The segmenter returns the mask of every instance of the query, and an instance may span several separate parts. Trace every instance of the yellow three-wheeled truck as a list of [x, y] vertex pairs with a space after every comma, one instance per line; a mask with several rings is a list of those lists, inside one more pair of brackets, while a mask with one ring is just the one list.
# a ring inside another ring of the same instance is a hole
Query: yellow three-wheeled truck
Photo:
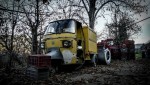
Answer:
[[[86, 26], [81, 26], [83, 25], [79, 22], [73, 19], [63, 19], [65, 20], [60, 20], [52, 22], [50, 22], [46, 29], [43, 40], [43, 42], [42, 46], [45, 52], [45, 54], [51, 56], [51, 62], [52, 66], [66, 65], [71, 64], [82, 64], [87, 61], [93, 63], [93, 65], [95, 65], [102, 62], [106, 64], [109, 64], [111, 60], [111, 56], [110, 52], [107, 48], [101, 47], [97, 47], [97, 39], [96, 34], [93, 30]], [[101, 54], [98, 55], [99, 51], [102, 51]]]
[[58, 70], [58, 68], [66, 65], [70, 66], [75, 65], [76, 65], [80, 67], [87, 62], [90, 63], [95, 66], [98, 63], [110, 64], [111, 58], [111, 54], [109, 50], [109, 49], [104, 46], [101, 46], [97, 45], [97, 39], [96, 34], [93, 30], [86, 26], [81, 26], [83, 25], [79, 22], [73, 19], [66, 19], [62, 20], [59, 20], [51, 22], [50, 22], [46, 28], [43, 39], [42, 41], [43, 41], [41, 46], [43, 49], [43, 51], [44, 55], [33, 55], [29, 56], [29, 60], [28, 64], [29, 66], [27, 70], [27, 75], [31, 76], [30, 77], [35, 77], [36, 79], [36, 76], [32, 76], [33, 75], [37, 75], [42, 76], [41, 78], [46, 77], [42, 75], [44, 74], [40, 75], [41, 71], [45, 73], [49, 73], [47, 69], [52, 69], [54, 72]]

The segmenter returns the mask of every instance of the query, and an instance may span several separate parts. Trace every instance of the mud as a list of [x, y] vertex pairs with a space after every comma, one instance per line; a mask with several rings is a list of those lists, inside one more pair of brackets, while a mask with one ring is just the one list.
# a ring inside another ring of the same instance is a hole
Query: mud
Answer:
[[15, 84], [24, 85], [150, 85], [150, 59], [141, 59], [139, 60], [122, 61], [118, 60], [112, 60], [112, 63], [109, 65], [98, 65], [95, 67], [89, 66], [85, 66], [82, 68], [78, 70], [69, 72], [63, 71], [59, 73], [57, 73], [53, 75], [47, 80], [34, 80], [30, 79], [27, 77], [25, 75], [21, 70], [14, 71], [14, 73], [10, 75], [8, 75], [1, 71], [0, 74], [0, 85], [17, 85]]

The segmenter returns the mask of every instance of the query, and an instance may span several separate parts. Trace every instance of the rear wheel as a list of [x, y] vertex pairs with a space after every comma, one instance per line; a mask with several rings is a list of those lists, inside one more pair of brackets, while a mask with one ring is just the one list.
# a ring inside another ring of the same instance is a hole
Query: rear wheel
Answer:
[[51, 59], [51, 66], [49, 68], [51, 76], [52, 75], [59, 72], [61, 69], [60, 67], [63, 62], [61, 59]]
[[128, 56], [124, 54], [121, 56], [121, 59], [122, 61], [126, 61]]
[[136, 59], [135, 56], [135, 52], [133, 51], [131, 51], [129, 55], [131, 60], [135, 60]]
[[129, 56], [129, 59], [131, 54], [128, 54], [129, 51], [128, 50], [125, 46], [124, 48], [121, 48], [121, 58], [120, 59], [124, 61], [126, 61], [128, 58]]
[[111, 60], [111, 53], [109, 49], [100, 49], [98, 53], [98, 63], [102, 64], [106, 64], [106, 65], [110, 64]]

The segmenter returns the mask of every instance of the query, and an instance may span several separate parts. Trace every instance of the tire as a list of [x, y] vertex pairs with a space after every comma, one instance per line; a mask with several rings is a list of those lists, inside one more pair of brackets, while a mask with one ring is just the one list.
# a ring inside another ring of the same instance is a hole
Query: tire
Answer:
[[135, 55], [135, 53], [133, 51], [131, 54], [130, 52], [130, 56], [129, 60], [136, 60]]
[[129, 58], [130, 59], [131, 54], [128, 49], [129, 48], [121, 48], [121, 58], [119, 58], [123, 61], [125, 61]]
[[122, 55], [121, 58], [122, 61], [126, 61], [128, 58], [127, 57], [129, 56], [125, 55]]
[[99, 49], [98, 56], [98, 63], [101, 64], [109, 65], [111, 61], [111, 53], [109, 49], [108, 48], [106, 49]]

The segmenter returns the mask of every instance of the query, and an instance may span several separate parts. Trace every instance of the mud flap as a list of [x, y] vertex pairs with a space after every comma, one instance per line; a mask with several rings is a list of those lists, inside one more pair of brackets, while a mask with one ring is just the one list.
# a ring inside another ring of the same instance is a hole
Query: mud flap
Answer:
[[94, 67], [96, 67], [97, 63], [97, 55], [95, 53], [92, 57], [91, 61]]

